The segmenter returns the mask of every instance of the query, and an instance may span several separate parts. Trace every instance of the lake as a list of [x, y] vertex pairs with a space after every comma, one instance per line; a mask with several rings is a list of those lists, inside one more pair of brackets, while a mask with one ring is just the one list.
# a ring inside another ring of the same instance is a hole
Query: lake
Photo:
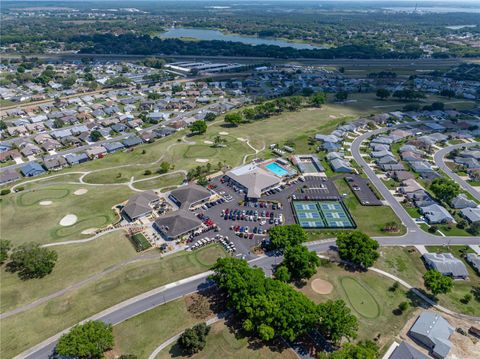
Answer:
[[172, 28], [158, 36], [162, 38], [192, 38], [200, 40], [216, 40], [238, 42], [251, 45], [257, 45], [261, 44], [268, 45], [273, 45], [283, 47], [290, 47], [298, 49], [317, 49], [321, 47], [308, 44], [291, 42], [287, 41], [255, 37], [251, 37], [238, 35], [229, 35], [217, 30], [198, 29], [188, 28]]

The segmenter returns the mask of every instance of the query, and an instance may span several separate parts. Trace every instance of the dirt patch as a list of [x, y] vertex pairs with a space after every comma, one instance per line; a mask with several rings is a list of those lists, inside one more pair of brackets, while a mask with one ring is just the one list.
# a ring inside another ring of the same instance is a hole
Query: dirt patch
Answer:
[[48, 206], [52, 204], [53, 202], [49, 200], [47, 200], [39, 202], [39, 205], [44, 206]]
[[76, 223], [77, 221], [77, 216], [73, 214], [67, 214], [60, 220], [59, 224], [62, 226], [70, 226]]
[[97, 228], [88, 228], [90, 229], [86, 229], [81, 232], [81, 234], [91, 235], [96, 234]]
[[328, 281], [318, 278], [314, 280], [313, 280], [311, 284], [311, 287], [313, 291], [319, 294], [325, 295], [331, 293], [333, 290], [333, 285]]
[[195, 161], [201, 163], [205, 163], [209, 161], [208, 159], [197, 158]]
[[78, 195], [77, 196], [86, 194], [88, 191], [89, 190], [85, 189], [81, 188], [83, 189], [79, 189], [74, 192], [74, 195]]

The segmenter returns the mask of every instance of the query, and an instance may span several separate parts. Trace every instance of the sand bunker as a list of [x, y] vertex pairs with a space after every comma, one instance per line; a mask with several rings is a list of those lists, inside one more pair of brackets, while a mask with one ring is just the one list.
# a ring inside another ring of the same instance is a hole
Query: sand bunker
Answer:
[[206, 140], [205, 139], [204, 144], [209, 144], [209, 145], [213, 144], [213, 142], [208, 140]]
[[92, 234], [96, 234], [97, 228], [88, 228], [90, 229], [86, 229], [81, 232], [81, 234], [92, 235]]
[[236, 139], [243, 142], [246, 142], [247, 140], [247, 139], [239, 137]]
[[208, 159], [204, 159], [198, 158], [197, 157], [196, 162], [203, 163], [205, 163], [209, 161]]
[[75, 195], [83, 195], [87, 193], [89, 191], [86, 189], [79, 189], [75, 191], [74, 194]]
[[227, 135], [230, 133], [226, 132], [222, 131], [224, 132], [219, 132], [219, 135]]
[[77, 216], [73, 214], [68, 214], [62, 218], [59, 224], [62, 226], [70, 226], [76, 223], [77, 221]]
[[47, 200], [39, 202], [39, 205], [44, 206], [48, 206], [52, 204], [53, 202], [49, 200]]
[[333, 285], [329, 282], [325, 280], [321, 279], [316, 279], [312, 281], [311, 286], [312, 290], [317, 293], [320, 294], [327, 294], [331, 293], [333, 289]]

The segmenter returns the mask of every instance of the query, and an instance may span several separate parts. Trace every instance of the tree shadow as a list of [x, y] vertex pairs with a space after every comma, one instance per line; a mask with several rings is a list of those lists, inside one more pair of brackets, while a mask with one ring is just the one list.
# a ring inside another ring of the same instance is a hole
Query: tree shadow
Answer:
[[[432, 308], [432, 304], [429, 303], [422, 298], [417, 295], [413, 290], [408, 290], [406, 294], [406, 296], [410, 301], [412, 306], [419, 307], [419, 308], [428, 309]], [[436, 298], [429, 293], [428, 294], [425, 290], [418, 288], [413, 288], [417, 291], [426, 297], [434, 302], [436, 302]]]

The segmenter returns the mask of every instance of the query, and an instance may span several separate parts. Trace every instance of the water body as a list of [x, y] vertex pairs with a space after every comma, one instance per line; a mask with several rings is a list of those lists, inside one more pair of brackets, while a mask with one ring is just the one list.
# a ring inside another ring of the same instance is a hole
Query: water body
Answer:
[[172, 28], [167, 31], [158, 35], [162, 38], [192, 38], [200, 40], [216, 40], [238, 42], [251, 45], [258, 45], [262, 44], [267, 45], [273, 45], [283, 47], [290, 47], [298, 49], [315, 49], [322, 48], [310, 44], [298, 43], [280, 40], [260, 38], [258, 37], [252, 37], [237, 35], [231, 35], [223, 34], [221, 31], [215, 30], [197, 29], [189, 28]]
[[474, 28], [478, 26], [476, 25], [456, 25], [454, 26], [446, 26], [446, 28], [453, 30], [457, 30], [465, 28]]

